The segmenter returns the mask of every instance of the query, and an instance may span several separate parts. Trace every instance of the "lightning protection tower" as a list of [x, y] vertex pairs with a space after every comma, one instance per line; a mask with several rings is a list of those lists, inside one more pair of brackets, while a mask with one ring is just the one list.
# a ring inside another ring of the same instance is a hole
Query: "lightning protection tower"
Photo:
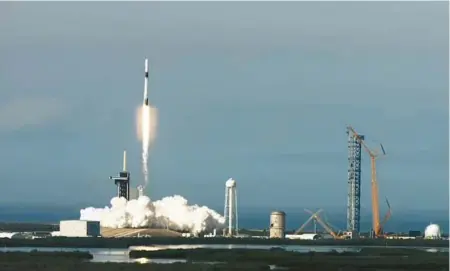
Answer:
[[359, 134], [359, 140], [357, 137], [358, 135], [353, 134], [351, 130], [347, 127], [348, 143], [348, 188], [347, 211], [347, 231], [358, 233], [360, 232], [360, 205], [361, 183], [361, 145], [360, 140], [364, 140], [364, 136]]
[[124, 151], [123, 156], [123, 169], [120, 173], [119, 171], [119, 176], [114, 177], [112, 176], [111, 175], [110, 179], [114, 180], [115, 183], [117, 187], [117, 197], [123, 197], [128, 201], [130, 198], [130, 174], [126, 169], [126, 151]]
[[227, 236], [232, 236], [238, 234], [238, 223], [237, 200], [237, 191], [236, 186], [237, 188], [236, 181], [231, 178], [226, 181], [225, 188], [225, 198], [224, 215], [226, 224], [228, 224], [228, 228], [226, 232], [225, 232]]

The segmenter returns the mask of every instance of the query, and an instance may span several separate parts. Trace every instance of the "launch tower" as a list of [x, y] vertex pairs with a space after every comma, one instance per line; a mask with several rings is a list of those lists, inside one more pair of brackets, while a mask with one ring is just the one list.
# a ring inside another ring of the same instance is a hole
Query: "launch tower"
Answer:
[[128, 201], [130, 198], [130, 174], [126, 169], [126, 151], [124, 151], [123, 156], [123, 169], [120, 173], [119, 171], [119, 176], [114, 177], [112, 176], [111, 175], [110, 179], [114, 180], [115, 184], [117, 187], [117, 197], [123, 197]]
[[[361, 182], [361, 144], [356, 135], [352, 133], [350, 129], [347, 128], [348, 142], [348, 197], [347, 202], [347, 231], [358, 233], [360, 232], [360, 204]], [[359, 135], [360, 139], [364, 140], [364, 135]]]

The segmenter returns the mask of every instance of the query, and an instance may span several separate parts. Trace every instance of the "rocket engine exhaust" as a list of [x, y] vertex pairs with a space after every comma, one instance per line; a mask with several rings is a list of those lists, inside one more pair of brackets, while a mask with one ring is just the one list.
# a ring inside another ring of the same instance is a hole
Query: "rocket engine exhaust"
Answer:
[[142, 143], [142, 167], [144, 178], [144, 182], [143, 187], [145, 188], [148, 184], [148, 169], [149, 151], [154, 140], [156, 136], [157, 122], [157, 111], [156, 107], [151, 106], [148, 96], [148, 59], [145, 59], [145, 68], [144, 91], [143, 101], [142, 105], [137, 108], [137, 114], [136, 118], [137, 122], [137, 134], [138, 138]]

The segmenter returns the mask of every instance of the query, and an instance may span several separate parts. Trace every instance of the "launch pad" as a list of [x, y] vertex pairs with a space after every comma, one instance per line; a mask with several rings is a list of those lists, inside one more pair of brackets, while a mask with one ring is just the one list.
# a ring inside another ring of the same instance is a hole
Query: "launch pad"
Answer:
[[173, 230], [165, 229], [138, 228], [113, 228], [101, 227], [101, 236], [108, 238], [114, 238], [137, 237], [146, 236], [157, 237], [181, 237], [182, 235], [181, 233]]

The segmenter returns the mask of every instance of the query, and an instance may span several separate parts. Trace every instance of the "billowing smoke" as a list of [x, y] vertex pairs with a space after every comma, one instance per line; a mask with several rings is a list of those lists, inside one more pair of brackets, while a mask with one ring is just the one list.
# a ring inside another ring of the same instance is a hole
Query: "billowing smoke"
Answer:
[[152, 202], [148, 196], [141, 196], [137, 199], [128, 201], [124, 198], [115, 197], [111, 199], [111, 207], [99, 208], [89, 207], [80, 211], [80, 220], [87, 220], [100, 221], [101, 227], [120, 228], [140, 228], [144, 227], [155, 228], [167, 228], [178, 231], [188, 231], [194, 234], [205, 232], [210, 232], [214, 229], [222, 229], [226, 220], [223, 216], [205, 206], [191, 205], [190, 207], [187, 200], [179, 195], [166, 197], [158, 201]]
[[148, 183], [148, 165], [149, 151], [152, 144], [156, 137], [157, 123], [157, 109], [149, 104], [148, 106], [144, 104], [137, 109], [137, 132], [138, 138], [142, 143], [142, 167], [144, 178], [144, 189]]

